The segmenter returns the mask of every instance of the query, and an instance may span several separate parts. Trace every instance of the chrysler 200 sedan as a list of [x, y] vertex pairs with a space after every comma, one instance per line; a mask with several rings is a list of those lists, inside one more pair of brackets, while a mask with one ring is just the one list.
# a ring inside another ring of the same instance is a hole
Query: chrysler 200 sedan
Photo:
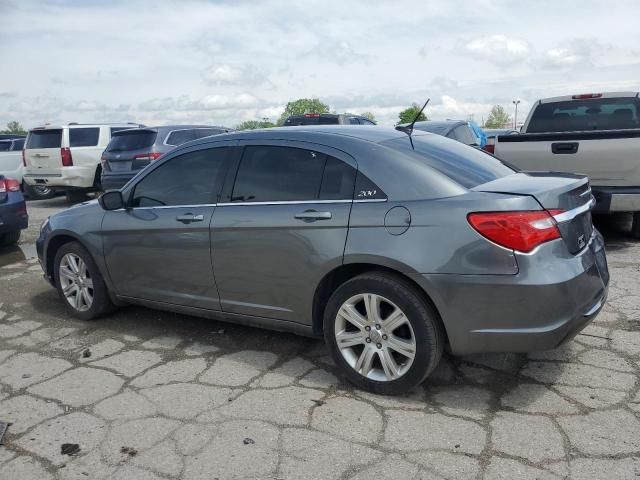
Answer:
[[438, 363], [445, 347], [455, 354], [479, 352], [522, 352], [554, 348], [572, 338], [596, 316], [605, 302], [609, 277], [601, 235], [593, 228], [590, 211], [594, 203], [586, 177], [566, 174], [516, 172], [493, 157], [452, 140], [418, 131], [413, 135], [382, 127], [318, 126], [231, 133], [188, 142], [151, 165], [120, 190], [107, 192], [99, 199], [53, 215], [44, 223], [36, 246], [44, 272], [73, 316], [90, 321], [120, 306], [131, 304], [323, 337], [335, 361], [356, 386], [378, 393], [399, 394], [422, 382]]

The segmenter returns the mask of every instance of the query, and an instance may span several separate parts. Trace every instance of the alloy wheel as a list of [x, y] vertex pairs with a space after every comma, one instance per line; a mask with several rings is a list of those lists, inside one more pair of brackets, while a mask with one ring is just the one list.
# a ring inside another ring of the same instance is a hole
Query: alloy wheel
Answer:
[[86, 264], [79, 256], [73, 253], [68, 253], [62, 257], [59, 267], [59, 279], [63, 294], [70, 305], [75, 309], [82, 312], [90, 309], [93, 303], [94, 295], [93, 281]]
[[342, 304], [335, 318], [335, 337], [338, 348], [346, 362], [359, 374], [369, 379], [379, 381], [391, 381], [400, 378], [411, 368], [416, 352], [416, 342], [414, 332], [409, 320], [402, 310], [391, 301], [377, 294], [363, 293], [352, 297]]

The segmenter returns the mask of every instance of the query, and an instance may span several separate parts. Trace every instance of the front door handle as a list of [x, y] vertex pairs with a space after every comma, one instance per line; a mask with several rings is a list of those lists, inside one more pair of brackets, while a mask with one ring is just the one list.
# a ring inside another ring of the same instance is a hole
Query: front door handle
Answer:
[[332, 213], [327, 211], [321, 212], [314, 210], [307, 210], [301, 213], [295, 214], [295, 218], [309, 222], [319, 220], [327, 220], [332, 218]]
[[194, 215], [189, 213], [187, 214], [181, 215], [176, 217], [177, 222], [178, 221], [186, 224], [194, 222], [200, 222], [204, 220], [204, 215]]

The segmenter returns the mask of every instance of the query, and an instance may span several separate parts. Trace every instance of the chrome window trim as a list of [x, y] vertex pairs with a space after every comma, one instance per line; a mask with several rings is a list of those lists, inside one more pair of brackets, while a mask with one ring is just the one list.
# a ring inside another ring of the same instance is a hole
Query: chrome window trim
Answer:
[[[130, 210], [141, 210], [160, 209], [183, 208], [188, 208], [211, 207], [215, 207], [219, 204], [191, 204], [189, 205], [163, 205], [159, 206], [137, 207], [131, 207]], [[114, 211], [121, 210], [119, 209]]]
[[582, 205], [576, 208], [569, 211], [558, 214], [553, 217], [557, 223], [563, 223], [572, 220], [578, 216], [590, 210], [594, 207], [596, 203], [595, 198], [591, 197], [589, 201]]
[[[143, 210], [158, 209], [181, 208], [215, 207], [230, 206], [246, 206], [269, 205], [286, 205], [309, 204], [334, 204], [357, 203], [373, 203], [386, 202], [388, 199], [364, 199], [360, 200], [342, 199], [340, 200], [312, 200], [290, 201], [275, 201], [253, 202], [222, 202], [214, 204], [201, 204], [179, 205], [147, 206], [149, 207], [132, 207], [128, 210]], [[112, 210], [115, 211], [121, 211], [125, 209]]]

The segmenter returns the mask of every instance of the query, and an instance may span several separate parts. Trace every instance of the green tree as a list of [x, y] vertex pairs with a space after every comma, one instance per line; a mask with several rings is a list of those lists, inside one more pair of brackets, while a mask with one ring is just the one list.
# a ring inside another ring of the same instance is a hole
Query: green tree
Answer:
[[11, 121], [7, 123], [7, 128], [4, 130], [0, 131], [0, 133], [7, 134], [26, 134], [27, 132], [21, 124], [17, 121]]
[[[399, 113], [400, 124], [409, 123], [413, 122], [421, 108], [422, 107], [414, 102], [412, 105]], [[416, 121], [421, 121], [428, 120], [427, 115], [422, 111]]]
[[329, 113], [329, 106], [321, 101], [317, 98], [301, 98], [287, 103], [285, 109], [277, 123], [279, 125], [283, 125], [287, 118], [292, 115], [301, 115], [307, 113]]
[[360, 114], [361, 116], [366, 118], [374, 122], [376, 121], [375, 119], [375, 115], [371, 112], [367, 111]]
[[274, 123], [267, 120], [249, 120], [241, 123], [235, 126], [235, 130], [247, 130], [256, 129], [269, 128], [276, 127]]
[[512, 121], [509, 115], [501, 105], [494, 105], [491, 110], [489, 115], [484, 125], [485, 128], [504, 128], [511, 124]]

